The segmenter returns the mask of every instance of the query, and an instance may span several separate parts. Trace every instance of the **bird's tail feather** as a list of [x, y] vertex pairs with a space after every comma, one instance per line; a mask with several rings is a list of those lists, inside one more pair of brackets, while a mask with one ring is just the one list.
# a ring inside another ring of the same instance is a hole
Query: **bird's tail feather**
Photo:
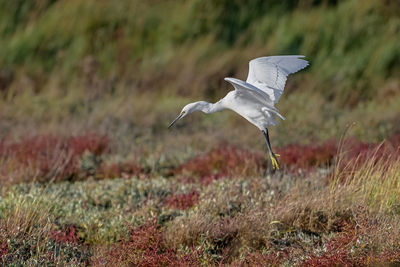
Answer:
[[284, 118], [279, 112], [274, 113], [280, 118], [283, 120], [285, 120], [285, 116]]
[[265, 112], [270, 112], [274, 114], [280, 118], [280, 119], [285, 120], [285, 116], [284, 118], [279, 112], [277, 108], [273, 107], [264, 107], [261, 109]]

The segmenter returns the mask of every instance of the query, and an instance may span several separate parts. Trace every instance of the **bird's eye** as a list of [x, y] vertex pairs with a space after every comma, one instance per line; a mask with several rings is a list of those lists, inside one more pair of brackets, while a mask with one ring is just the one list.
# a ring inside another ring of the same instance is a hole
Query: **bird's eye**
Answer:
[[182, 111], [181, 115], [183, 115], [187, 112], [184, 111]]

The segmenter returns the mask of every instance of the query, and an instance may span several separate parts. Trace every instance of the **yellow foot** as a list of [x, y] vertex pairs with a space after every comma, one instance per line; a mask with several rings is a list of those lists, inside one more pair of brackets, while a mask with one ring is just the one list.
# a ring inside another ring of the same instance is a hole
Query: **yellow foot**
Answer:
[[275, 169], [279, 170], [279, 164], [276, 158], [277, 157], [281, 156], [278, 154], [270, 154], [270, 157], [272, 164], [273, 169]]

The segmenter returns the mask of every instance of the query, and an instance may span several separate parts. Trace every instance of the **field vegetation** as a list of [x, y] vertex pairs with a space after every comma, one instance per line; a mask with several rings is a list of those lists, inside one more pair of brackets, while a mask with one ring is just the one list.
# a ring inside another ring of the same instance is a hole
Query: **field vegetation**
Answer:
[[[0, 0], [0, 263], [6, 266], [219, 266], [383, 266], [400, 264], [400, 19], [400, 3], [395, 0], [330, 0], [238, 1], [212, 0], [208, 1], [70, 0], [38, 0], [12, 1]], [[285, 91], [277, 107], [287, 120], [270, 129], [273, 149], [280, 154], [281, 170], [271, 170], [262, 133], [233, 112], [225, 111], [211, 115], [193, 114], [178, 123], [175, 129], [167, 130], [167, 125], [177, 115], [184, 104], [202, 99], [212, 102], [224, 96], [232, 87], [222, 79], [227, 76], [246, 78], [249, 59], [274, 54], [305, 54], [311, 66], [297, 74], [289, 77]]]

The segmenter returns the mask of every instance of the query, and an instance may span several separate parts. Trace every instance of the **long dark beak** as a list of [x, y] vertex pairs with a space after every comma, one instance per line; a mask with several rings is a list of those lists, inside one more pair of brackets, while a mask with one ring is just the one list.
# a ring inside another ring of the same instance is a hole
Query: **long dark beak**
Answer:
[[182, 112], [177, 118], [172, 121], [168, 127], [168, 129], [172, 127], [180, 118], [181, 120], [182, 115], [183, 116]]

